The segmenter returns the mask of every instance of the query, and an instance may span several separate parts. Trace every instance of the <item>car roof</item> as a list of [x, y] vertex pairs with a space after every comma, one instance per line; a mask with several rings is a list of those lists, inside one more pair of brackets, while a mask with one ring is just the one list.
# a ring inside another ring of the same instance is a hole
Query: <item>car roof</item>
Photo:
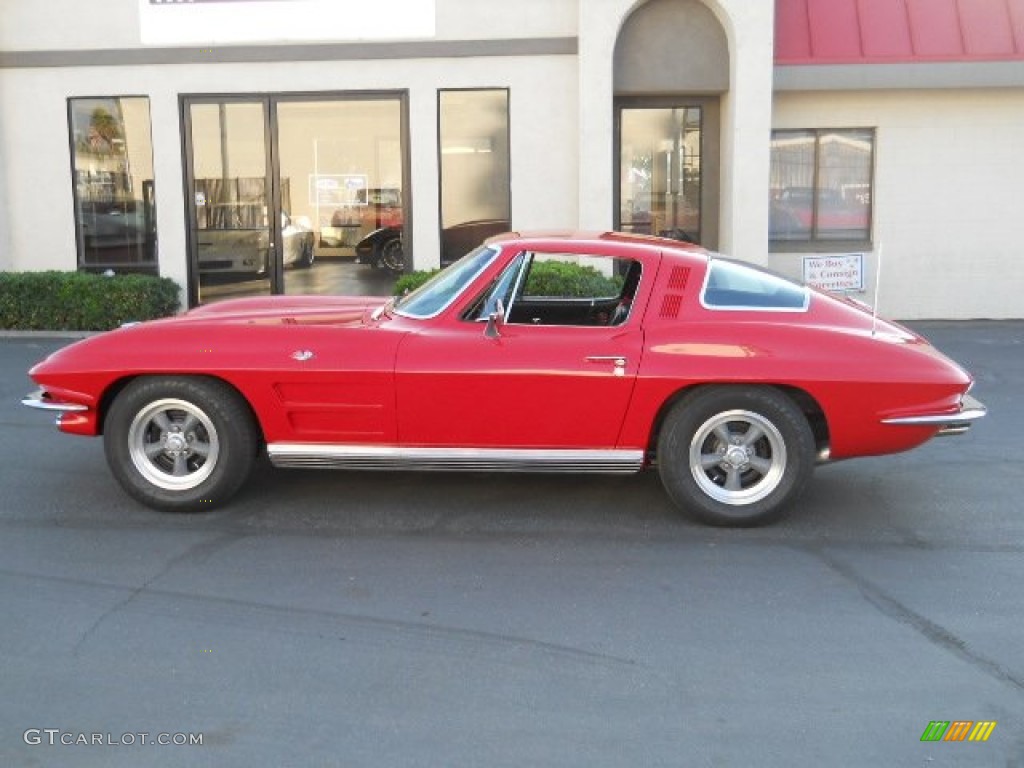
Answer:
[[571, 248], [596, 253], [608, 251], [608, 245], [616, 246], [611, 250], [641, 251], [651, 253], [673, 252], [682, 255], [697, 256], [702, 261], [707, 261], [708, 253], [700, 246], [668, 238], [610, 231], [599, 232], [589, 231], [553, 230], [551, 231], [528, 231], [503, 233], [487, 239], [486, 243], [499, 245], [514, 241], [522, 247], [548, 251], [556, 251]]

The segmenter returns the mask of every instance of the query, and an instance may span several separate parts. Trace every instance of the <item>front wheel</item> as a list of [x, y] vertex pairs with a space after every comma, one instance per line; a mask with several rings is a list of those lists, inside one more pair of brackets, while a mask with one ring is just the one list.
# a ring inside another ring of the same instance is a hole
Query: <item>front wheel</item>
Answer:
[[696, 391], [673, 406], [664, 423], [658, 440], [658, 467], [663, 484], [674, 501], [702, 522], [720, 526], [755, 526], [776, 520], [802, 491], [813, 472], [815, 449], [814, 438], [806, 417], [790, 398], [777, 389], [716, 387]]
[[148, 506], [165, 511], [186, 512], [211, 509], [228, 500], [244, 483], [254, 463], [258, 445], [258, 434], [248, 406], [236, 391], [220, 380], [201, 378], [145, 377], [131, 382], [113, 401], [104, 421], [104, 448], [111, 471], [127, 493]]

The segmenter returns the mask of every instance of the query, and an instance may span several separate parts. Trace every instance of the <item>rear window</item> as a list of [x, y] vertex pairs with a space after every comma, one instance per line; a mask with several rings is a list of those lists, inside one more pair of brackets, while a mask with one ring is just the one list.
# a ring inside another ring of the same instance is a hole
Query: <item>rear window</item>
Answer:
[[806, 311], [809, 301], [809, 293], [806, 287], [775, 274], [746, 264], [722, 259], [711, 259], [701, 297], [701, 304], [708, 309], [729, 310], [794, 311]]

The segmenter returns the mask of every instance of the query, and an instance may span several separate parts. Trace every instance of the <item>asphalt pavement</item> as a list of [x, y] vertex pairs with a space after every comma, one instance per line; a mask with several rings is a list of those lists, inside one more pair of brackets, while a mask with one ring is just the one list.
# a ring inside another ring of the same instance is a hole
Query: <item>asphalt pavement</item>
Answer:
[[[495, 766], [1024, 766], [1024, 403], [1024, 321], [913, 324], [977, 377], [974, 393], [991, 412], [965, 436], [939, 439], [906, 454], [822, 466], [788, 519], [766, 529], [731, 531], [696, 526], [669, 505], [655, 474], [604, 478], [287, 471], [264, 466], [230, 506], [204, 515], [166, 515], [141, 507], [122, 493], [106, 469], [101, 441], [57, 434], [49, 416], [21, 407], [29, 365], [68, 340], [17, 336], [0, 342], [0, 766], [246, 766], [488, 767]], [[921, 741], [931, 722], [995, 722], [987, 741]]]

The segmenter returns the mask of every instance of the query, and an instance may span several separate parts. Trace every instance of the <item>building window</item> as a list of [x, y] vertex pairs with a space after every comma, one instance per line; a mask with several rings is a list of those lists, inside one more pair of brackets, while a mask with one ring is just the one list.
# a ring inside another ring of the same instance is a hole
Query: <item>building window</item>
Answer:
[[442, 265], [452, 262], [469, 252], [489, 236], [510, 230], [509, 93], [507, 89], [483, 89], [479, 90], [439, 90], [439, 150], [440, 182], [441, 256]]
[[773, 132], [771, 142], [770, 239], [775, 250], [782, 250], [803, 243], [818, 249], [831, 250], [870, 242], [871, 232], [875, 133], [873, 129], [783, 130]]
[[74, 206], [79, 269], [157, 273], [155, 197], [149, 102], [147, 97], [69, 98], [68, 107], [72, 162]]
[[621, 107], [619, 113], [619, 215], [617, 226], [621, 231], [662, 236], [697, 243], [702, 242], [701, 219], [702, 183], [703, 107], [678, 105], [670, 107]]

